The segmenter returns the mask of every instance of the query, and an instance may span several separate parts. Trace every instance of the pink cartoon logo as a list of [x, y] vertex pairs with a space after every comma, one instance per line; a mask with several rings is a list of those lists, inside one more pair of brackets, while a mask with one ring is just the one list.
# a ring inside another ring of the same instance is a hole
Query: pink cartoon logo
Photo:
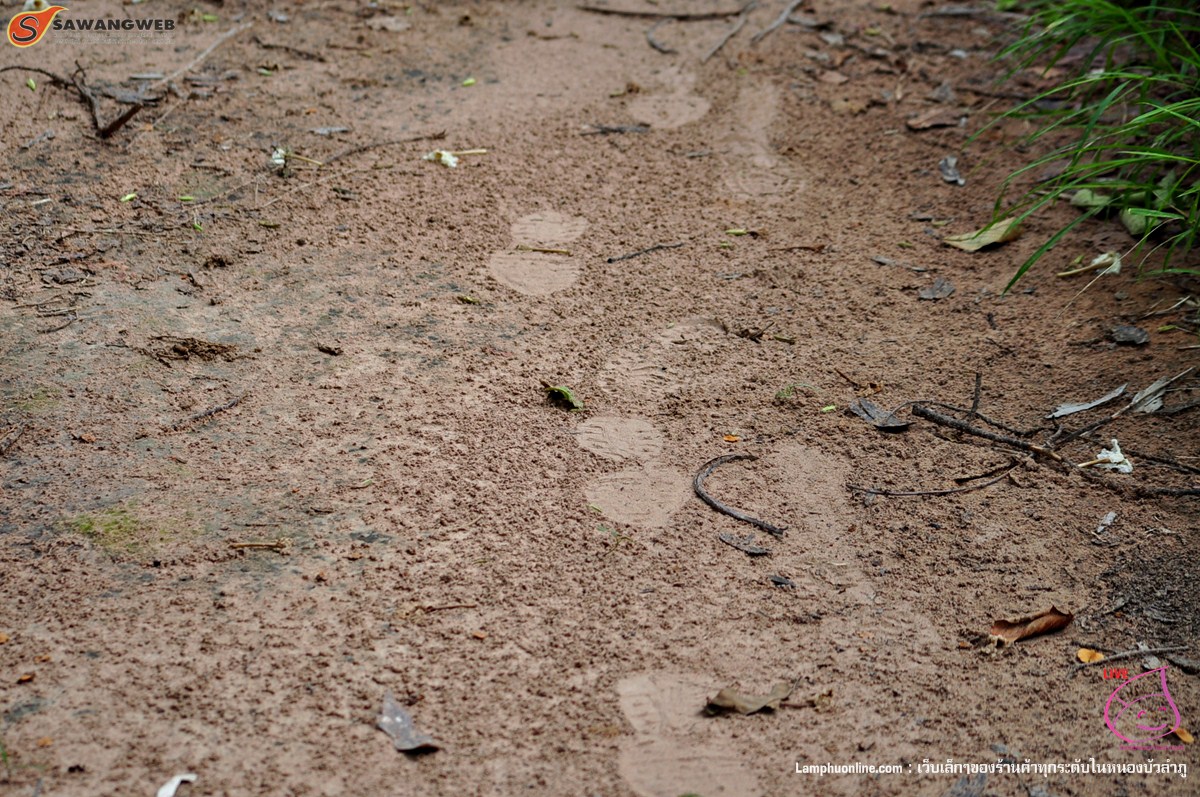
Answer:
[[1178, 749], [1182, 746], [1160, 744], [1161, 740], [1171, 735], [1181, 722], [1181, 715], [1171, 697], [1167, 682], [1167, 667], [1165, 666], [1132, 677], [1113, 692], [1105, 705], [1104, 716], [1107, 727], [1123, 742], [1122, 749], [1149, 750]]

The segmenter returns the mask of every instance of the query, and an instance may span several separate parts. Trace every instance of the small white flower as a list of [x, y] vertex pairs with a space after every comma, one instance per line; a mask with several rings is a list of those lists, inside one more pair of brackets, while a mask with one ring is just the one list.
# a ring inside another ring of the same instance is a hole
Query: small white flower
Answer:
[[1125, 474], [1133, 472], [1133, 463], [1122, 453], [1117, 439], [1113, 437], [1110, 441], [1111, 448], [1102, 449], [1096, 456], [1096, 467], [1112, 470]]
[[1100, 255], [1093, 259], [1090, 265], [1096, 268], [1104, 268], [1097, 273], [1100, 275], [1119, 274], [1121, 270], [1122, 263], [1120, 254], [1114, 251], [1110, 251]]
[[449, 168], [454, 168], [458, 165], [459, 159], [455, 154], [449, 151], [441, 150], [436, 150], [423, 156], [423, 160], [440, 163]]

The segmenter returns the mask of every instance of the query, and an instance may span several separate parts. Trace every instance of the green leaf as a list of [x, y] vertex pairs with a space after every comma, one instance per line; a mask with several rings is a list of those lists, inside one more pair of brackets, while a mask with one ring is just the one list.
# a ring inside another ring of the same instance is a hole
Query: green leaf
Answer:
[[1015, 216], [991, 224], [979, 230], [969, 233], [944, 237], [943, 242], [953, 247], [970, 252], [974, 252], [991, 245], [1009, 242], [1020, 235], [1020, 222]]
[[27, 79], [25, 85], [32, 91], [36, 91], [37, 86], [36, 82], [34, 78], [31, 77]]
[[573, 411], [584, 410], [584, 404], [582, 400], [578, 398], [572, 389], [566, 386], [558, 386], [542, 381], [543, 387], [550, 401], [566, 409]]
[[137, 192], [132, 192], [120, 197], [119, 201], [123, 203], [128, 202], [134, 200], [137, 196]]

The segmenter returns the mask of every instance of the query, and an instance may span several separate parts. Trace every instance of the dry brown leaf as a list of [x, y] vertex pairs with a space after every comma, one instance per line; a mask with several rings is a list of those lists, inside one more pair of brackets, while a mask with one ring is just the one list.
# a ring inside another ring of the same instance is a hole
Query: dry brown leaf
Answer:
[[8, 634], [0, 632], [0, 645], [8, 642], [10, 638]]
[[956, 235], [947, 236], [942, 239], [945, 244], [969, 252], [974, 252], [991, 245], [1005, 243], [1013, 240], [1020, 235], [1021, 229], [1016, 217], [1010, 217], [1000, 221], [992, 223], [977, 231]]
[[1061, 612], [1052, 605], [1048, 610], [1029, 616], [1008, 620], [1001, 620], [995, 621], [989, 633], [1009, 644], [1038, 635], [1049, 633], [1063, 629], [1073, 621], [1073, 614]]
[[709, 700], [706, 709], [709, 713], [719, 713], [725, 711], [735, 711], [742, 714], [751, 714], [765, 709], [778, 710], [780, 702], [786, 699], [791, 693], [792, 689], [789, 684], [782, 682], [775, 685], [769, 694], [765, 696], [741, 693], [732, 687], [723, 688], [716, 696]]
[[19, 684], [29, 683], [35, 679], [35, 673], [24, 673], [18, 677], [17, 682]]
[[1194, 739], [1193, 735], [1181, 726], [1173, 729], [1173, 734], [1181, 741], [1185, 744], [1194, 744]]
[[1086, 648], [1081, 648], [1077, 650], [1077, 657], [1082, 663], [1089, 664], [1101, 661], [1106, 657], [1098, 651]]
[[723, 441], [732, 443], [735, 442], [739, 442], [741, 438], [739, 436], [731, 434], [727, 434], [723, 436]]
[[36, 740], [36, 746], [43, 748], [47, 747], [52, 746], [54, 740], [50, 737], [42, 737]]
[[907, 120], [906, 124], [910, 129], [919, 131], [938, 127], [957, 126], [966, 112], [960, 109], [939, 106], [931, 109], [917, 116]]
[[839, 85], [849, 81], [848, 77], [836, 71], [826, 71], [821, 74], [819, 78], [821, 82], [833, 85]]

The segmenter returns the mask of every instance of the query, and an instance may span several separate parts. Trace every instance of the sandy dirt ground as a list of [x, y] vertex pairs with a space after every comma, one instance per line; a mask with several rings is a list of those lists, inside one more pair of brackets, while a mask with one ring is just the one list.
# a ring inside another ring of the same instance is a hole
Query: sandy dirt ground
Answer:
[[[1197, 773], [924, 772], [921, 764], [1195, 764], [1194, 749], [1167, 735], [1151, 751], [1125, 750], [1104, 719], [1113, 690], [1155, 663], [1139, 655], [1075, 672], [1076, 650], [1157, 648], [1183, 728], [1200, 729], [1196, 499], [1153, 493], [1195, 482], [1197, 413], [1128, 413], [1055, 453], [1082, 463], [1115, 435], [1136, 464], [1133, 474], [1091, 475], [1028, 449], [1111, 415], [1150, 382], [1194, 366], [1188, 284], [1121, 276], [1057, 279], [1054, 272], [1132, 242], [1115, 222], [1082, 225], [1006, 296], [1006, 280], [1070, 211], [1033, 218], [1017, 241], [972, 254], [941, 242], [987, 222], [1002, 178], [1037, 152], [1017, 146], [1028, 128], [1011, 122], [967, 140], [993, 113], [1043, 85], [1030, 73], [1001, 85], [991, 55], [1011, 19], [934, 3], [814, 0], [758, 41], [785, 3], [760, 1], [720, 52], [702, 59], [739, 20], [737, 2], [610, 1], [611, 15], [553, 2], [123, 4], [97, 0], [58, 17], [169, 18], [177, 29], [136, 39], [55, 30], [24, 51], [5, 44], [3, 63], [52, 71], [0, 73], [0, 711], [0, 791], [7, 795], [150, 795], [176, 773], [198, 775], [179, 795], [1144, 795], [1194, 795]], [[909, 428], [886, 433], [846, 411], [857, 397], [888, 408], [919, 399], [967, 409], [937, 411], [1010, 439], [990, 441], [900, 410]], [[1053, 607], [1075, 616], [1065, 629], [1004, 647], [986, 644], [993, 622]], [[441, 747], [417, 756], [397, 751], [376, 724], [386, 693]], [[708, 716], [701, 709], [725, 686], [763, 695], [782, 682], [792, 692], [776, 711]], [[713, 497], [787, 530], [780, 540], [701, 503], [691, 482], [704, 463], [724, 453], [757, 456], [722, 464], [704, 483]], [[102, 127], [125, 109], [113, 97], [159, 97], [102, 141], [73, 80], [96, 92]], [[1057, 422], [1045, 417], [1062, 402], [1092, 400], [1125, 383], [1122, 399]], [[812, 763], [899, 769], [819, 776], [796, 771]], [[1187, 374], [1166, 393], [1167, 409], [1189, 403], [1199, 382]], [[1148, 331], [1148, 343], [1118, 346], [1110, 330], [1125, 323]], [[752, 536], [770, 555], [750, 557], [718, 538]], [[583, 410], [556, 405], [542, 383], [571, 388]], [[421, 158], [436, 148], [466, 153], [455, 169]], [[965, 186], [938, 173], [944, 157], [956, 156]], [[957, 489], [977, 489], [908, 498], [867, 492]]]

